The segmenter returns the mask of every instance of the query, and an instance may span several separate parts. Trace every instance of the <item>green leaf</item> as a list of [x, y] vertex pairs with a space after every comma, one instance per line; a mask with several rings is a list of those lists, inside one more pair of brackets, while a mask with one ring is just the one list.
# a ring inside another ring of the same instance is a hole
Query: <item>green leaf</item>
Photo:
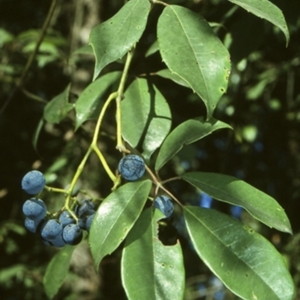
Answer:
[[281, 255], [270, 242], [251, 228], [228, 216], [212, 209], [184, 206], [184, 215], [187, 228], [195, 249], [199, 256], [205, 263], [224, 283], [229, 289], [243, 299], [249, 300], [258, 299], [287, 300], [292, 300], [294, 293], [294, 284], [287, 268], [286, 264]]
[[121, 265], [121, 270], [122, 280], [128, 299], [132, 300], [137, 299], [159, 299], [164, 300], [166, 299], [179, 300], [183, 299], [184, 289], [185, 275], [182, 252], [179, 242], [171, 246], [164, 246], [158, 237], [158, 221], [165, 217], [157, 208], [153, 214], [153, 208], [148, 208], [142, 214], [126, 238], [125, 245], [123, 251]]
[[75, 104], [76, 116], [76, 130], [86, 121], [90, 119], [97, 118], [101, 108], [103, 105], [105, 100], [103, 98], [108, 89], [121, 77], [121, 72], [115, 71], [104, 75], [98, 79], [87, 86], [81, 94], [77, 100]]
[[121, 102], [122, 120], [122, 134], [124, 139], [134, 148], [141, 142], [143, 149], [143, 155], [147, 161], [153, 152], [159, 147], [169, 132], [171, 125], [171, 113], [168, 105], [164, 97], [155, 86], [151, 84], [151, 82], [141, 78], [133, 81], [124, 94], [125, 99]]
[[103, 202], [96, 213], [90, 230], [89, 239], [90, 246], [96, 270], [98, 270], [98, 267], [102, 259], [105, 255], [110, 254], [116, 249], [125, 238], [139, 216], [147, 200], [151, 187], [151, 182], [149, 179], [144, 181], [127, 183], [110, 194]]
[[73, 251], [76, 247], [67, 245], [58, 252], [52, 259], [48, 265], [44, 276], [43, 281], [45, 292], [49, 299], [52, 299], [57, 293], [59, 289], [62, 285], [68, 273], [70, 263]]
[[200, 139], [201, 139], [215, 131], [224, 128], [232, 128], [227, 124], [215, 119], [211, 119], [208, 121], [203, 121], [194, 119], [190, 119], [182, 123], [173, 130], [167, 137], [164, 141], [161, 147], [155, 163], [155, 169], [158, 170], [162, 168], [173, 156], [181, 150], [184, 145], [190, 144]]
[[283, 232], [292, 233], [290, 222], [282, 207], [278, 203], [275, 199], [243, 181], [231, 176], [213, 173], [199, 172], [190, 172], [182, 175], [182, 179], [183, 179], [212, 197], [218, 200], [243, 207], [246, 210], [255, 218], [267, 225]]
[[243, 8], [247, 11], [259, 17], [268, 21], [279, 28], [284, 34], [286, 39], [286, 45], [288, 45], [290, 36], [288, 28], [283, 14], [281, 10], [271, 2], [267, 0], [227, 0]]
[[148, 49], [146, 52], [145, 57], [149, 57], [150, 56], [158, 51], [159, 51], [158, 43], [157, 39]]
[[69, 84], [64, 91], [55, 97], [49, 102], [47, 104], [45, 107], [44, 112], [44, 118], [47, 122], [52, 123], [59, 123], [66, 117], [69, 112], [73, 107], [73, 105], [72, 104], [68, 102], [68, 100], [70, 89], [70, 84]]
[[168, 69], [164, 69], [157, 72], [156, 71], [156, 75], [158, 75], [164, 78], [169, 79], [176, 83], [185, 87], [190, 87], [188, 83], [175, 73], [173, 73]]
[[89, 40], [94, 52], [96, 60], [94, 74], [94, 78], [95, 80], [103, 68], [110, 63], [123, 57], [140, 38], [146, 26], [148, 14], [150, 10], [150, 2], [147, 0], [130, 0], [120, 9], [118, 13], [108, 20], [100, 24], [92, 29]]
[[157, 32], [160, 52], [164, 61], [172, 73], [176, 74], [189, 84], [189, 85], [202, 99], [206, 105], [208, 117], [212, 115], [215, 108], [220, 98], [227, 88], [230, 69], [230, 63], [229, 54], [227, 50], [213, 31], [205, 19], [198, 14], [180, 6], [172, 5], [168, 5], [159, 18]]

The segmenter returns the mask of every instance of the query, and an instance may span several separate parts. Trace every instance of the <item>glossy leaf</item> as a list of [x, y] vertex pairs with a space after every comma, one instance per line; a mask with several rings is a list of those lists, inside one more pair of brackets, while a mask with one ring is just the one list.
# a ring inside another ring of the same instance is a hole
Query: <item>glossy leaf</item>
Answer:
[[203, 121], [194, 119], [190, 119], [182, 123], [173, 130], [167, 137], [164, 141], [161, 147], [158, 155], [156, 160], [155, 169], [158, 170], [164, 166], [173, 156], [181, 150], [184, 145], [190, 144], [198, 140], [203, 138], [216, 130], [224, 128], [231, 128], [228, 124], [214, 119], [207, 121]]
[[294, 293], [294, 284], [282, 256], [270, 242], [247, 225], [244, 225], [235, 219], [212, 209], [185, 206], [184, 211], [185, 223], [195, 249], [199, 256], [205, 263], [224, 283], [227, 287], [241, 298], [246, 300], [261, 299], [284, 300], [292, 300]]
[[98, 79], [87, 86], [81, 94], [77, 100], [75, 104], [76, 116], [76, 130], [86, 121], [90, 119], [97, 118], [100, 111], [106, 99], [103, 98], [108, 89], [120, 78], [122, 72], [116, 71], [104, 75]]
[[121, 268], [122, 280], [128, 299], [132, 300], [149, 299], [165, 300], [166, 299], [179, 300], [183, 299], [185, 276], [182, 253], [180, 243], [170, 246], [164, 246], [158, 237], [158, 221], [165, 216], [157, 209], [153, 212], [153, 208], [148, 208], [142, 214], [128, 235], [126, 239], [122, 257]]
[[151, 84], [151, 82], [141, 78], [133, 81], [126, 91], [124, 96], [124, 100], [121, 102], [122, 120], [122, 133], [123, 137], [132, 147], [136, 147], [141, 142], [143, 149], [143, 156], [147, 161], [151, 155], [161, 144], [170, 130], [171, 124], [171, 113], [168, 105], [164, 97], [155, 86]]
[[174, 5], [168, 5], [159, 18], [157, 32], [160, 51], [163, 60], [171, 71], [186, 81], [193, 90], [201, 97], [205, 104], [209, 118], [212, 114], [220, 98], [227, 88], [230, 69], [230, 61], [228, 51], [215, 34], [205, 19], [201, 15], [183, 7]]
[[286, 40], [286, 44], [288, 44], [290, 36], [289, 35], [289, 31], [283, 14], [281, 10], [275, 5], [271, 2], [267, 0], [227, 0], [243, 8], [247, 11], [259, 17], [268, 21], [276, 26], [284, 33]]
[[231, 176], [213, 173], [199, 172], [190, 172], [182, 175], [182, 179], [188, 182], [214, 198], [218, 200], [243, 207], [246, 210], [254, 217], [265, 224], [278, 230], [289, 233], [292, 233], [290, 222], [284, 210], [275, 199], [243, 181]]
[[73, 107], [74, 106], [70, 103], [68, 101], [70, 89], [70, 84], [69, 84], [64, 91], [55, 97], [50, 101], [49, 101], [45, 107], [44, 112], [44, 118], [47, 122], [54, 123], [59, 123], [66, 117], [69, 112]]
[[75, 247], [67, 245], [58, 252], [52, 259], [48, 265], [44, 276], [43, 281], [45, 292], [49, 299], [52, 299], [57, 293], [59, 289], [62, 285], [68, 273], [70, 261]]
[[150, 2], [147, 0], [130, 0], [119, 11], [119, 12], [106, 21], [93, 28], [89, 40], [94, 52], [96, 60], [94, 74], [94, 78], [95, 80], [103, 68], [110, 63], [122, 58], [140, 38], [145, 28], [150, 7]]
[[90, 231], [89, 237], [89, 241], [92, 254], [96, 270], [98, 270], [98, 267], [103, 257], [113, 252], [125, 238], [139, 216], [144, 206], [149, 194], [151, 187], [151, 181], [146, 180], [138, 182], [127, 183], [122, 186], [113, 192], [103, 201], [95, 215]]

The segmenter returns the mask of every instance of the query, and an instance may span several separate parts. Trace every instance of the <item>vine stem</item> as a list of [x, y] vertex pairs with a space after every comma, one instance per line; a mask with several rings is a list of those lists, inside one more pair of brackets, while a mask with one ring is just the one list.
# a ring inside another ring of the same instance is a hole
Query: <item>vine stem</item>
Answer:
[[115, 93], [110, 94], [108, 98], [105, 102], [102, 108], [98, 118], [93, 137], [92, 144], [91, 142], [90, 148], [96, 153], [104, 168], [111, 180], [115, 183], [117, 178], [111, 170], [97, 145], [97, 142], [99, 137], [100, 129], [103, 119], [104, 116], [109, 105], [112, 101], [113, 100], [117, 98], [118, 94], [118, 92], [113, 92]]
[[122, 152], [130, 153], [130, 152], [125, 146], [122, 139], [122, 134], [121, 113], [121, 99], [122, 101], [125, 86], [126, 78], [127, 80], [129, 68], [134, 54], [135, 46], [133, 46], [129, 51], [127, 54], [126, 60], [124, 68], [120, 82], [117, 93], [118, 93], [117, 97], [116, 98], [116, 114], [117, 134], [117, 144], [116, 149], [117, 149]]
[[111, 93], [108, 98], [105, 102], [102, 108], [98, 118], [94, 133], [93, 137], [92, 144], [96, 145], [99, 137], [100, 129], [103, 119], [103, 118], [108, 107], [112, 100], [116, 99], [118, 95], [118, 92], [113, 92], [115, 93]]
[[76, 183], [84, 168], [86, 162], [89, 156], [92, 151], [93, 150], [91, 146], [90, 146], [87, 151], [84, 157], [78, 167], [70, 185], [67, 191], [67, 198], [65, 203], [65, 207], [76, 221], [78, 220], [77, 216], [73, 213], [70, 207], [71, 195]]
[[64, 189], [56, 188], [48, 186], [45, 186], [45, 189], [49, 192], [63, 193], [63, 194], [67, 195], [68, 193], [69, 192]]

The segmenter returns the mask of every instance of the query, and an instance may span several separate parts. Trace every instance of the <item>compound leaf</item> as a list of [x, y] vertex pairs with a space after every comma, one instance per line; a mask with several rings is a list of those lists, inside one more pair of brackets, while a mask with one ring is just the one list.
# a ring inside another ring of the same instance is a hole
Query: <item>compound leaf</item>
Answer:
[[178, 241], [175, 245], [167, 246], [163, 245], [158, 236], [158, 221], [165, 216], [157, 209], [153, 212], [153, 208], [148, 208], [142, 214], [126, 238], [122, 256], [121, 269], [122, 280], [128, 299], [159, 299], [163, 300], [168, 299], [180, 300], [183, 299], [185, 275], [181, 247]]
[[98, 267], [102, 259], [105, 255], [110, 254], [116, 249], [125, 238], [139, 216], [148, 197], [151, 187], [151, 180], [143, 180], [145, 181], [127, 183], [111, 193], [102, 203], [97, 211], [91, 226], [89, 237], [89, 242], [96, 270], [98, 270]]
[[98, 79], [87, 86], [81, 94], [77, 100], [75, 104], [76, 118], [76, 130], [86, 121], [90, 119], [96, 118], [98, 115], [100, 110], [104, 103], [104, 99], [103, 98], [108, 89], [120, 78], [122, 72], [117, 71], [111, 72], [102, 76]]
[[66, 117], [69, 112], [73, 107], [74, 106], [70, 103], [68, 101], [70, 89], [70, 84], [69, 84], [64, 91], [55, 97], [50, 101], [49, 101], [45, 107], [44, 112], [44, 118], [47, 122], [52, 123], [59, 123]]
[[126, 3], [113, 17], [93, 28], [90, 35], [89, 42], [93, 49], [96, 60], [94, 74], [94, 78], [95, 80], [103, 68], [110, 63], [123, 57], [140, 38], [145, 28], [150, 7], [150, 2], [147, 0], [131, 0]]
[[259, 190], [247, 183], [241, 180], [231, 176], [213, 173], [199, 172], [189, 172], [182, 175], [182, 179], [183, 179], [212, 197], [218, 200], [243, 207], [246, 210], [255, 218], [267, 225], [283, 232], [292, 233], [290, 222], [284, 210], [275, 199]]
[[282, 256], [271, 243], [248, 226], [224, 214], [214, 210], [197, 207], [185, 206], [184, 211], [185, 222], [190, 236], [196, 251], [200, 257], [205, 263], [224, 283], [229, 289], [243, 299], [249, 300], [258, 299], [287, 300], [292, 300], [294, 293], [294, 284]]
[[[159, 18], [157, 31], [160, 53], [164, 61], [172, 73], [174, 73], [180, 77], [199, 95], [206, 105], [208, 117], [212, 115], [215, 108], [220, 98], [227, 88], [230, 69], [230, 63], [229, 54], [227, 50], [213, 31], [206, 20], [197, 13], [183, 7], [172, 5], [168, 5], [164, 10]], [[172, 28], [169, 27], [172, 23]]]
[[151, 154], [159, 147], [165, 138], [169, 131], [171, 126], [171, 114], [170, 109], [164, 97], [155, 86], [150, 83], [152, 82], [140, 78], [133, 81], [126, 91], [124, 97], [126, 98], [121, 102], [122, 120], [122, 133], [123, 137], [132, 147], [136, 147], [141, 142], [143, 149], [143, 155], [146, 160], [150, 158]]
[[279, 28], [284, 34], [286, 39], [286, 44], [288, 44], [290, 36], [289, 35], [289, 31], [283, 14], [281, 10], [271, 2], [267, 0], [227, 0], [243, 8], [247, 11], [259, 17], [268, 21]]
[[57, 293], [59, 289], [62, 285], [66, 276], [67, 276], [72, 255], [75, 248], [76, 247], [67, 245], [58, 252], [52, 259], [48, 265], [44, 276], [43, 281], [45, 292], [49, 299], [52, 299]]
[[158, 170], [164, 166], [166, 162], [170, 160], [173, 156], [181, 150], [184, 145], [190, 144], [210, 134], [216, 130], [224, 128], [232, 128], [227, 124], [215, 119], [211, 119], [208, 121], [203, 121], [194, 119], [190, 119], [182, 123], [173, 130], [167, 137], [164, 141], [161, 147], [157, 157], [155, 165], [155, 169]]

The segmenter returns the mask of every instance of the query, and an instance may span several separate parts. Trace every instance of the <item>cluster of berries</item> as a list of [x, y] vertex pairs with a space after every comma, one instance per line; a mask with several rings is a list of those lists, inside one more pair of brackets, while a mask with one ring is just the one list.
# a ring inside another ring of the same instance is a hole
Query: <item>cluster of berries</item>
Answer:
[[[67, 244], [72, 245], [76, 245], [81, 241], [83, 234], [83, 230], [89, 231], [94, 217], [96, 208], [94, 204], [91, 200], [85, 200], [80, 204], [76, 205], [73, 212], [78, 220], [77, 222], [67, 210], [62, 211], [57, 218], [51, 218], [49, 213], [47, 216], [47, 207], [43, 200], [34, 197], [25, 201], [22, 208], [25, 219], [25, 226], [31, 233], [39, 233], [44, 243], [51, 246], [62, 247]], [[36, 194], [42, 191], [45, 186], [45, 179], [42, 173], [38, 171], [30, 171], [22, 178], [22, 187], [25, 192], [29, 194]]]
[[45, 203], [40, 199], [32, 198], [25, 201], [23, 205], [23, 214], [26, 216], [25, 221], [25, 227], [31, 232], [40, 234], [44, 243], [50, 246], [62, 247], [67, 244], [72, 245], [76, 245], [82, 240], [83, 230], [89, 231], [95, 214], [95, 207], [91, 200], [84, 200], [81, 205], [76, 205], [74, 211], [78, 219], [77, 223], [71, 214], [66, 210], [60, 213], [58, 219], [51, 218], [47, 218], [47, 209]]
[[[70, 212], [66, 210], [62, 211], [57, 218], [51, 218], [51, 214], [47, 214], [47, 208], [45, 203], [40, 199], [33, 197], [23, 203], [23, 213], [25, 216], [25, 227], [31, 232], [40, 234], [45, 244], [58, 247], [62, 247], [67, 244], [72, 245], [76, 245], [81, 241], [83, 234], [83, 230], [89, 231], [94, 217], [96, 208], [94, 204], [91, 200], [85, 200], [79, 205], [75, 205], [73, 212], [78, 220], [75, 220]], [[137, 155], [127, 155], [120, 160], [118, 167], [119, 172], [123, 178], [129, 181], [134, 181], [139, 179], [144, 175], [146, 167], [143, 159]], [[46, 181], [42, 173], [38, 171], [30, 171], [22, 178], [22, 188], [28, 195], [35, 195], [39, 193], [44, 189]], [[155, 198], [153, 207], [158, 209], [168, 218], [172, 215], [174, 208], [172, 201], [168, 196], [162, 195]]]

